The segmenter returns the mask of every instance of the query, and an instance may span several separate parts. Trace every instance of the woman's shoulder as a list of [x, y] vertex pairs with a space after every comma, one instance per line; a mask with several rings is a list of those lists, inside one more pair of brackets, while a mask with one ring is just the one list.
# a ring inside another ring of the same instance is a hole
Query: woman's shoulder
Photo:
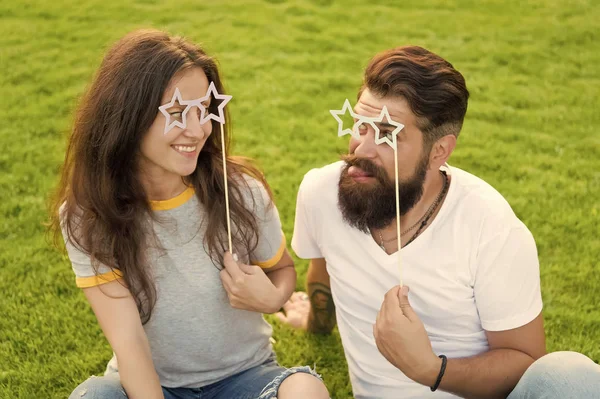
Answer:
[[238, 176], [241, 194], [245, 203], [255, 207], [263, 208], [269, 205], [273, 202], [269, 186], [264, 177], [259, 177], [251, 175], [247, 173], [243, 173], [239, 178]]

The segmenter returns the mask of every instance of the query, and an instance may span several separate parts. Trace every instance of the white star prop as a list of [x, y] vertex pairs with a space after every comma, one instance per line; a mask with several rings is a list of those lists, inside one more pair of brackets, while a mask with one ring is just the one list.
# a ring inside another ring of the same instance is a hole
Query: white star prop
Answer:
[[214, 82], [211, 82], [206, 95], [198, 100], [201, 103], [203, 103], [211, 98], [211, 94], [218, 100], [222, 100], [218, 107], [218, 115], [212, 113], [202, 114], [200, 124], [203, 124], [212, 119], [220, 123], [225, 125], [224, 108], [231, 99], [233, 97], [230, 95], [219, 94], [215, 87]]
[[[196, 101], [184, 101], [178, 88], [176, 88], [172, 98], [170, 102], [159, 107], [160, 112], [165, 116], [166, 121], [165, 125], [164, 134], [170, 131], [173, 127], [177, 127], [185, 129], [187, 124], [186, 121], [186, 115], [189, 109], [194, 105], [198, 105], [203, 113], [204, 107], [200, 104], [196, 104]], [[182, 113], [182, 122], [175, 119], [171, 123], [171, 116], [168, 110], [174, 106], [176, 101], [181, 105], [186, 107]]]
[[[375, 123], [382, 123], [396, 127], [391, 133], [392, 140], [386, 136], [380, 138], [380, 130], [376, 129], [375, 142], [378, 145], [383, 143], [387, 143], [392, 149], [396, 149], [397, 137], [400, 131], [404, 128], [403, 124], [396, 122], [391, 119], [388, 111], [386, 106], [384, 106], [378, 118], [374, 118], [371, 120]], [[388, 121], [384, 122], [384, 117]]]
[[[206, 101], [211, 100], [211, 95], [217, 100], [222, 100], [218, 106], [218, 115], [210, 113], [201, 112], [200, 124], [202, 125], [210, 120], [215, 120], [220, 124], [222, 155], [224, 176], [225, 196], [227, 223], [228, 242], [229, 246], [228, 249], [237, 261], [237, 256], [233, 251], [232, 243], [230, 211], [228, 191], [227, 154], [226, 155], [226, 149], [224, 127], [225, 122], [224, 108], [232, 98], [232, 95], [219, 94], [213, 82], [211, 82], [205, 96], [197, 100], [200, 104], [204, 104]], [[205, 109], [202, 105], [201, 109]]]
[[348, 99], [346, 99], [343, 106], [341, 110], [330, 110], [330, 112], [335, 119], [338, 123], [338, 137], [345, 136], [343, 135], [349, 134], [356, 139], [360, 139], [360, 135], [356, 127], [358, 126], [356, 123], [352, 129], [349, 128], [343, 129], [343, 121], [340, 117], [340, 115], [345, 115], [348, 111], [352, 117], [358, 119], [359, 115], [355, 114]]
[[[198, 99], [184, 101], [178, 88], [176, 88], [173, 96], [170, 102], [159, 107], [160, 112], [164, 115], [166, 120], [164, 134], [168, 132], [174, 127], [185, 129], [187, 125], [187, 114], [195, 105], [201, 110], [200, 119], [201, 125], [212, 119], [220, 123], [222, 152], [224, 176], [225, 196], [227, 223], [228, 241], [229, 245], [228, 249], [234, 256], [232, 246], [230, 214], [228, 193], [227, 164], [225, 141], [225, 135], [223, 126], [225, 123], [224, 108], [233, 97], [230, 95], [219, 94], [213, 82], [211, 82], [205, 96]], [[205, 102], [211, 99], [211, 95], [218, 100], [222, 100], [218, 107], [218, 115], [206, 112]], [[171, 116], [168, 110], [174, 106], [177, 101], [181, 106], [185, 106], [182, 115], [181, 121], [177, 120], [171, 121]]]
[[[398, 166], [397, 141], [397, 136], [401, 130], [405, 127], [403, 124], [393, 121], [390, 116], [386, 106], [383, 107], [379, 117], [372, 118], [359, 115], [353, 112], [349, 101], [347, 98], [341, 110], [330, 110], [331, 115], [338, 121], [338, 136], [340, 137], [346, 134], [351, 134], [355, 139], [360, 139], [360, 135], [358, 128], [363, 124], [368, 124], [374, 129], [375, 135], [374, 142], [378, 145], [386, 142], [394, 151], [395, 171], [395, 187], [397, 238], [397, 257], [400, 280], [400, 286], [403, 286], [403, 276], [401, 256], [401, 233], [400, 216], [399, 189]], [[354, 119], [357, 119], [352, 129], [343, 129], [343, 122], [339, 115], [345, 115], [348, 110]], [[396, 127], [391, 133], [391, 140], [388, 136], [380, 137], [381, 131], [378, 125], [382, 124]]]

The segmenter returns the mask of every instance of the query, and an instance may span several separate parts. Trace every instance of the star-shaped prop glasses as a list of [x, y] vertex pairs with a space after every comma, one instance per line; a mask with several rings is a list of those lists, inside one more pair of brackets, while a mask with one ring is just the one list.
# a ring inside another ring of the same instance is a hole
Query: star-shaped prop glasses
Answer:
[[[214, 82], [211, 82], [205, 96], [197, 99], [187, 101], [183, 100], [180, 92], [177, 87], [170, 102], [159, 107], [159, 111], [164, 115], [166, 120], [165, 124], [164, 135], [176, 126], [184, 130], [187, 126], [187, 113], [194, 107], [198, 107], [201, 113], [200, 118], [201, 126], [210, 120], [218, 121], [221, 125], [225, 124], [224, 108], [233, 97], [229, 95], [219, 94], [216, 89]], [[218, 106], [218, 114], [210, 113], [207, 114], [207, 110], [205, 104], [211, 100], [211, 96], [218, 100], [222, 100]], [[167, 111], [175, 106], [177, 102], [181, 106], [185, 106], [181, 116], [181, 120], [177, 120]]]
[[[404, 125], [392, 120], [386, 106], [383, 107], [379, 117], [372, 118], [359, 115], [354, 112], [348, 99], [346, 99], [341, 110], [329, 110], [338, 123], [338, 130], [337, 134], [339, 138], [349, 133], [355, 139], [360, 139], [360, 134], [359, 130], [362, 125], [369, 125], [374, 131], [375, 135], [374, 140], [377, 145], [385, 143], [389, 145], [394, 151], [395, 169], [395, 186], [397, 237], [397, 244], [398, 248], [397, 255], [398, 265], [400, 276], [400, 286], [403, 286], [403, 279], [401, 257], [400, 253], [401, 245], [400, 208], [399, 197], [398, 164], [397, 143], [397, 136], [404, 127]], [[356, 121], [352, 128], [348, 128], [344, 129], [342, 117], [348, 112]], [[381, 129], [394, 129], [382, 136]]]
[[[213, 82], [211, 82], [205, 96], [194, 100], [183, 100], [180, 91], [176, 88], [172, 98], [169, 103], [159, 106], [159, 110], [165, 117], [165, 125], [164, 134], [166, 134], [175, 127], [183, 129], [187, 129], [187, 113], [194, 107], [198, 107], [200, 111], [200, 124], [202, 125], [211, 120], [217, 121], [220, 125], [224, 178], [227, 223], [228, 243], [229, 245], [228, 250], [233, 254], [231, 231], [231, 226], [229, 205], [226, 154], [224, 131], [225, 117], [224, 109], [233, 96], [223, 94], [219, 94]], [[167, 111], [175, 106], [176, 101], [181, 106], [186, 106], [181, 114], [181, 120], [177, 120]], [[221, 101], [218, 107], [217, 114], [207, 112], [205, 104], [213, 98]]]

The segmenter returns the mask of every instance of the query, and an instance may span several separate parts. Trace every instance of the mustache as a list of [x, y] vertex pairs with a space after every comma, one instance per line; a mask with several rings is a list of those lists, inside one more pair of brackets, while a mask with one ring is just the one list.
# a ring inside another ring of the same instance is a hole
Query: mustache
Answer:
[[377, 165], [369, 159], [363, 158], [358, 157], [352, 154], [347, 155], [342, 155], [340, 159], [346, 163], [344, 170], [347, 174], [348, 169], [352, 166], [359, 168], [370, 175], [374, 177], [379, 181], [385, 184], [390, 184], [389, 179], [385, 170], [381, 167]]

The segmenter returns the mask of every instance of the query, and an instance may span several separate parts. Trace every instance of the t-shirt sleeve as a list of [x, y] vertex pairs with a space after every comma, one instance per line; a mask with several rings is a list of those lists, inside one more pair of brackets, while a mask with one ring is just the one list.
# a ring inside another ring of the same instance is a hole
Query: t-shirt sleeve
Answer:
[[258, 224], [258, 241], [257, 246], [252, 252], [250, 256], [250, 263], [265, 269], [275, 266], [283, 257], [287, 245], [285, 236], [282, 230], [282, 227], [277, 207], [271, 199], [265, 187], [259, 181], [251, 180], [249, 184], [253, 193], [254, 199], [254, 209]]
[[311, 171], [304, 178], [300, 186], [297, 197], [294, 230], [292, 240], [292, 247], [297, 256], [304, 259], [309, 259], [324, 258], [317, 242], [315, 230], [316, 226], [312, 223], [314, 214], [310, 214], [310, 205], [307, 200], [307, 196], [309, 189], [309, 181], [311, 177]]
[[120, 270], [113, 269], [103, 264], [99, 263], [97, 272], [94, 271], [90, 256], [85, 253], [76, 246], [68, 237], [66, 226], [61, 222], [62, 233], [69, 259], [71, 263], [72, 269], [75, 275], [75, 280], [77, 287], [83, 288], [87, 288], [104, 284], [115, 280], [122, 277]]
[[525, 226], [502, 229], [496, 233], [479, 246], [477, 257], [477, 269], [475, 277], [474, 294], [477, 307], [483, 328], [488, 331], [502, 331], [520, 327], [530, 322], [539, 315], [543, 308], [541, 293], [538, 255], [534, 238]]

